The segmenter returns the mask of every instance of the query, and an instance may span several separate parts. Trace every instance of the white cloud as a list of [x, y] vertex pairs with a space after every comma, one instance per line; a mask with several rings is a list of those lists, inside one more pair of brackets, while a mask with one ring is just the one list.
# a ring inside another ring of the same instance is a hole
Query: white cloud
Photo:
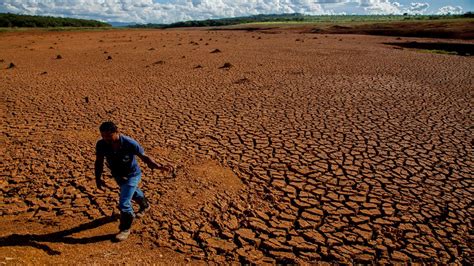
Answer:
[[[34, 0], [0, 0], [0, 12], [7, 12], [37, 15], [64, 16], [70, 17], [94, 19], [110, 22], [114, 21], [148, 23], [170, 23], [178, 21], [244, 16], [259, 14], [297, 13], [312, 14], [337, 14], [343, 12], [350, 13], [355, 12], [361, 14], [386, 14], [421, 13], [427, 10], [429, 4], [415, 2], [405, 8], [399, 3], [393, 0], [159, 0]], [[444, 13], [460, 13], [463, 8], [459, 7], [446, 6], [439, 10]]]
[[254, 0], [250, 1], [238, 0], [176, 0], [163, 3], [156, 3], [151, 0], [45, 0], [28, 0], [24, 1], [18, 0], [3, 0], [0, 4], [0, 12], [7, 12], [28, 14], [35, 15], [60, 15], [72, 17], [79, 17], [112, 21], [155, 22], [169, 23], [177, 21], [242, 16], [258, 14], [281, 13], [325, 14], [325, 10], [318, 4], [311, 0]]
[[422, 14], [428, 9], [430, 5], [429, 4], [425, 2], [425, 3], [414, 2], [410, 4], [410, 6], [407, 11], [410, 13]]
[[360, 5], [364, 7], [368, 14], [400, 14], [404, 12], [401, 9], [401, 4], [397, 2], [391, 2], [387, 0], [361, 0]]
[[321, 4], [342, 4], [350, 2], [357, 2], [359, 1], [343, 0], [314, 0], [314, 3]]
[[439, 9], [438, 14], [461, 14], [463, 12], [463, 8], [460, 6], [452, 7], [454, 6], [444, 6]]

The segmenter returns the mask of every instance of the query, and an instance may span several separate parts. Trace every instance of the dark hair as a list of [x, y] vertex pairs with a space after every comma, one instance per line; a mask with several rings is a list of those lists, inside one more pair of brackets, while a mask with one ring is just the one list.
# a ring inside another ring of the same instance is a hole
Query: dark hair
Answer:
[[99, 128], [100, 130], [100, 132], [111, 132], [113, 133], [118, 131], [118, 127], [112, 122], [111, 121], [107, 121], [102, 123]]

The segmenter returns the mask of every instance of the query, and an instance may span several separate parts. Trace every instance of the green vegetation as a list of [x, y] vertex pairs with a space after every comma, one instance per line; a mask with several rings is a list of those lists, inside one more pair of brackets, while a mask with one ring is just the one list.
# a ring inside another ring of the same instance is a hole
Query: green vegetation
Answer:
[[420, 50], [420, 52], [427, 53], [443, 54], [450, 55], [458, 55], [458, 53], [454, 51], [438, 50]]
[[90, 27], [88, 28], [97, 27], [111, 27], [110, 24], [94, 20], [77, 19], [69, 18], [65, 18], [45, 16], [40, 16], [20, 15], [8, 13], [0, 13], [0, 27], [8, 28], [15, 27], [27, 27], [31, 28], [40, 27], [40, 28], [47, 27]]
[[128, 26], [132, 28], [168, 28], [191, 27], [212, 27], [254, 23], [330, 23], [375, 22], [387, 22], [410, 21], [444, 20], [449, 19], [472, 18], [473, 16], [472, 12], [461, 15], [410, 15], [406, 14], [402, 15], [316, 15], [318, 16], [299, 14], [301, 13], [287, 14], [281, 14], [259, 15], [243, 17], [216, 19], [212, 19], [196, 21], [197, 20], [180, 22], [169, 24], [140, 24]]
[[433, 53], [454, 55], [467, 56], [474, 56], [474, 44], [467, 43], [437, 42], [418, 42], [415, 41], [411, 42], [400, 42], [384, 43], [390, 45], [411, 49], [416, 49], [419, 51], [427, 53]]

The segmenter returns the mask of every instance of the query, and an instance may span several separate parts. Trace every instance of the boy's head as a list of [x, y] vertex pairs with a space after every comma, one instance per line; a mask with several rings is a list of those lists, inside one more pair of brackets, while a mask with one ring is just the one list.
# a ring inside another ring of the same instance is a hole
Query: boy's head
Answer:
[[113, 122], [109, 121], [102, 123], [99, 128], [101, 135], [104, 141], [110, 144], [111, 143], [119, 140], [119, 135], [118, 128]]

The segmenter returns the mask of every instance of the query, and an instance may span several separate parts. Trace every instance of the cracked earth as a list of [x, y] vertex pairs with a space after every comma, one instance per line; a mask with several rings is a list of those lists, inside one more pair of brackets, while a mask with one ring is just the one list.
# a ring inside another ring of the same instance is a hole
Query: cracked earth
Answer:
[[[130, 30], [94, 32], [40, 32], [2, 33], [0, 40], [1, 136], [0, 225], [0, 261], [5, 262], [138, 262], [131, 254], [117, 252], [126, 249], [136, 251], [145, 262], [234, 261], [256, 263], [301, 263], [319, 261], [346, 263], [365, 263], [412, 262], [473, 264], [472, 232], [474, 152], [473, 147], [473, 58], [417, 52], [384, 44], [418, 39], [351, 35], [299, 34], [291, 31], [268, 34], [256, 32], [167, 30], [163, 31]], [[105, 120], [114, 120], [123, 132], [139, 141], [147, 153], [161, 162], [176, 165], [175, 175], [151, 171], [141, 164], [144, 173], [141, 186], [154, 207], [145, 217], [135, 221], [131, 238], [125, 243], [110, 243], [110, 235], [117, 232], [117, 223], [112, 216], [117, 213], [118, 188], [111, 178], [107, 178], [107, 190], [96, 190], [93, 171], [95, 144], [100, 137], [98, 126]]]

